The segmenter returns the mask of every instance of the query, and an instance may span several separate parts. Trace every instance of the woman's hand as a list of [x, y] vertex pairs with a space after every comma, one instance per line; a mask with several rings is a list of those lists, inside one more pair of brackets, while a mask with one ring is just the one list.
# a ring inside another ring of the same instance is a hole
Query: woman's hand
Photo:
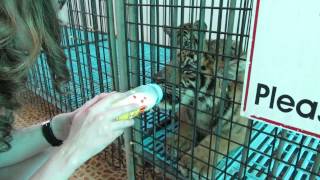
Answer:
[[51, 127], [55, 136], [59, 139], [64, 141], [67, 137], [69, 133], [72, 122], [73, 116], [74, 118], [75, 111], [73, 112], [63, 113], [59, 114], [52, 118], [51, 125]]
[[121, 121], [115, 121], [116, 117], [129, 112], [134, 111], [139, 109], [139, 106], [134, 104], [114, 107], [111, 105], [129, 95], [125, 93], [121, 93], [113, 92], [111, 93], [102, 93], [86, 103], [81, 107], [70, 113], [55, 117], [53, 121], [60, 122], [58, 121], [64, 122], [63, 117], [72, 121], [68, 135], [62, 145], [56, 148], [52, 148], [49, 159], [34, 173], [30, 179], [34, 180], [41, 179], [51, 180], [60, 179], [68, 179], [77, 168], [90, 158], [98, 153], [123, 133], [125, 128], [132, 126], [134, 124], [133, 120]]
[[124, 129], [133, 125], [134, 121], [133, 120], [123, 121], [115, 121], [115, 118], [119, 116], [124, 113], [130, 112], [139, 108], [139, 106], [134, 104], [117, 107], [112, 107], [112, 104], [117, 101], [128, 96], [124, 93], [113, 92], [108, 94], [104, 93], [97, 96], [88, 102], [80, 108], [70, 114], [72, 117], [72, 123], [68, 137], [64, 142], [62, 149], [68, 159], [71, 160], [73, 165], [79, 166], [91, 157], [104, 149], [108, 145], [123, 133]]

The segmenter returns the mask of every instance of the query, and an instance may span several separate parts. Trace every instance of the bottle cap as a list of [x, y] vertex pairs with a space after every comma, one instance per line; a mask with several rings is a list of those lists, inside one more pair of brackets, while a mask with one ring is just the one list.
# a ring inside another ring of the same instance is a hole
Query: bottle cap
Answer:
[[163, 96], [163, 92], [160, 86], [156, 84], [148, 84], [148, 86], [152, 87], [152, 88], [155, 92], [157, 95], [157, 97], [156, 104], [160, 103], [161, 99], [162, 101]]

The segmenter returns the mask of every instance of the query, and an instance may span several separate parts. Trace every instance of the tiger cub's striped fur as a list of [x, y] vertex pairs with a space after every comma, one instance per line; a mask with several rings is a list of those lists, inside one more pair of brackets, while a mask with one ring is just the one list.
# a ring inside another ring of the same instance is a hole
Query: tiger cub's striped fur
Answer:
[[[232, 55], [227, 73], [227, 77], [223, 77], [223, 68], [225, 65], [223, 55], [224, 39], [218, 41], [214, 40], [210, 41], [203, 39], [204, 52], [197, 52], [199, 41], [197, 29], [198, 30], [199, 22], [182, 24], [177, 31], [177, 43], [179, 48], [177, 52], [176, 62], [171, 61], [167, 67], [158, 73], [156, 77], [156, 81], [168, 89], [166, 99], [161, 103], [160, 108], [172, 108], [172, 95], [170, 90], [173, 84], [180, 88], [176, 94], [182, 93], [176, 98], [178, 102], [175, 106], [176, 112], [180, 127], [179, 134], [170, 136], [166, 141], [167, 153], [172, 158], [178, 158], [178, 152], [182, 156], [180, 161], [181, 165], [180, 170], [184, 175], [188, 175], [188, 168], [190, 171], [191, 156], [186, 154], [194, 150], [193, 171], [206, 176], [209, 169], [209, 177], [212, 170], [208, 168], [208, 162], [212, 165], [212, 160], [215, 154], [210, 150], [211, 160], [208, 161], [209, 153], [209, 149], [213, 149], [218, 150], [221, 154], [215, 157], [219, 160], [229, 152], [237, 148], [244, 140], [246, 129], [245, 127], [247, 120], [240, 117], [240, 105], [242, 90], [242, 84], [237, 81], [243, 82], [243, 76], [245, 63], [242, 59], [245, 53], [237, 51], [237, 44], [234, 42], [232, 46]], [[210, 134], [214, 132], [219, 118], [221, 122], [221, 140], [218, 147], [214, 147], [216, 140], [216, 136]], [[221, 105], [222, 99], [221, 94], [223, 90], [227, 93], [224, 102], [223, 117], [218, 117], [219, 106]], [[223, 79], [228, 79], [227, 85], [226, 89], [222, 89]], [[172, 33], [167, 27], [164, 31], [171, 37]], [[193, 107], [197, 103], [197, 110]], [[172, 75], [176, 72], [176, 76]], [[212, 144], [211, 148], [208, 144]]]

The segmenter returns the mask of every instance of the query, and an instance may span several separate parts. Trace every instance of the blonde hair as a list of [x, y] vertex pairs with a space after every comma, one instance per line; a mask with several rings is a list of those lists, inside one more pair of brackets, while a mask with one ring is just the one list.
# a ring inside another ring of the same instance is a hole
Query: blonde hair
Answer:
[[[66, 58], [64, 53], [59, 44], [61, 42], [59, 22], [55, 11], [50, 1], [28, 0], [19, 1], [19, 5], [17, 5], [17, 10], [18, 14], [22, 19], [24, 23], [17, 25], [16, 19], [16, 15], [11, 12], [9, 6], [12, 6], [15, 1], [7, 0], [2, 0], [0, 6], [0, 108], [5, 108], [8, 113], [4, 115], [0, 115], [0, 152], [10, 149], [10, 133], [12, 128], [13, 116], [11, 112], [16, 109], [19, 105], [15, 98], [17, 94], [24, 86], [28, 72], [35, 63], [42, 47], [47, 60], [51, 76], [53, 80], [53, 87], [59, 92], [63, 91], [59, 88], [69, 80], [70, 76], [66, 64]], [[24, 50], [17, 48], [17, 44], [15, 44], [15, 40], [18, 26], [24, 25], [27, 30], [27, 34], [30, 35], [32, 42], [32, 48], [27, 57]]]

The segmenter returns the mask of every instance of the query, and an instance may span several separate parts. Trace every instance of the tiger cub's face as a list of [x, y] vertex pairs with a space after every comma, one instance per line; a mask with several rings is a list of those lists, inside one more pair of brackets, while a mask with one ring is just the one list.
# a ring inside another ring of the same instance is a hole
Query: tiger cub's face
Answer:
[[[214, 79], [216, 65], [213, 57], [205, 53], [198, 53], [197, 51], [199, 42], [198, 31], [200, 23], [198, 22], [182, 24], [176, 30], [176, 40], [178, 48], [176, 52], [176, 61], [171, 60], [166, 66], [166, 67], [157, 73], [154, 80], [165, 89], [165, 97], [159, 107], [162, 108], [171, 109], [173, 104], [173, 88], [175, 88], [175, 105], [177, 111], [178, 107], [178, 104], [191, 105], [195, 102], [195, 96], [196, 92], [199, 101], [209, 101], [204, 103], [212, 108], [213, 102], [209, 100], [214, 93], [214, 89], [220, 89], [215, 87], [219, 82]], [[171, 29], [165, 27], [164, 31], [171, 39], [173, 34]], [[205, 24], [203, 28], [207, 28]], [[206, 42], [204, 38], [202, 42]]]
[[[218, 94], [221, 92], [214, 92], [215, 89], [220, 91], [222, 88], [217, 88], [221, 83], [217, 81], [217, 78], [213, 77], [216, 75], [214, 70], [216, 67], [215, 62], [211, 56], [204, 54], [200, 57], [198, 53], [193, 51], [185, 50], [180, 50], [177, 54], [176, 62], [171, 61], [168, 65], [157, 74], [156, 79], [157, 83], [161, 85], [165, 90], [165, 96], [164, 100], [160, 103], [159, 107], [162, 109], [171, 109], [173, 105], [173, 89], [175, 86], [175, 110], [178, 110], [180, 104], [188, 105], [192, 106], [195, 101], [195, 96], [197, 92], [198, 108], [204, 111], [210, 110], [213, 106], [212, 96], [216, 93]], [[217, 100], [214, 104], [218, 104]], [[204, 107], [200, 106], [204, 104]]]
[[[169, 36], [170, 38], [171, 39], [174, 35], [176, 38], [176, 44], [172, 44], [171, 46], [178, 47], [177, 52], [178, 54], [180, 50], [197, 50], [198, 48], [199, 36], [199, 32], [200, 22], [198, 21], [193, 22], [195, 23], [188, 23], [182, 24], [176, 28], [172, 28], [166, 27], [164, 29], [165, 34]], [[205, 22], [201, 30], [200, 31], [205, 31], [207, 28], [207, 24], [206, 26]], [[174, 33], [175, 31], [175, 35]]]

